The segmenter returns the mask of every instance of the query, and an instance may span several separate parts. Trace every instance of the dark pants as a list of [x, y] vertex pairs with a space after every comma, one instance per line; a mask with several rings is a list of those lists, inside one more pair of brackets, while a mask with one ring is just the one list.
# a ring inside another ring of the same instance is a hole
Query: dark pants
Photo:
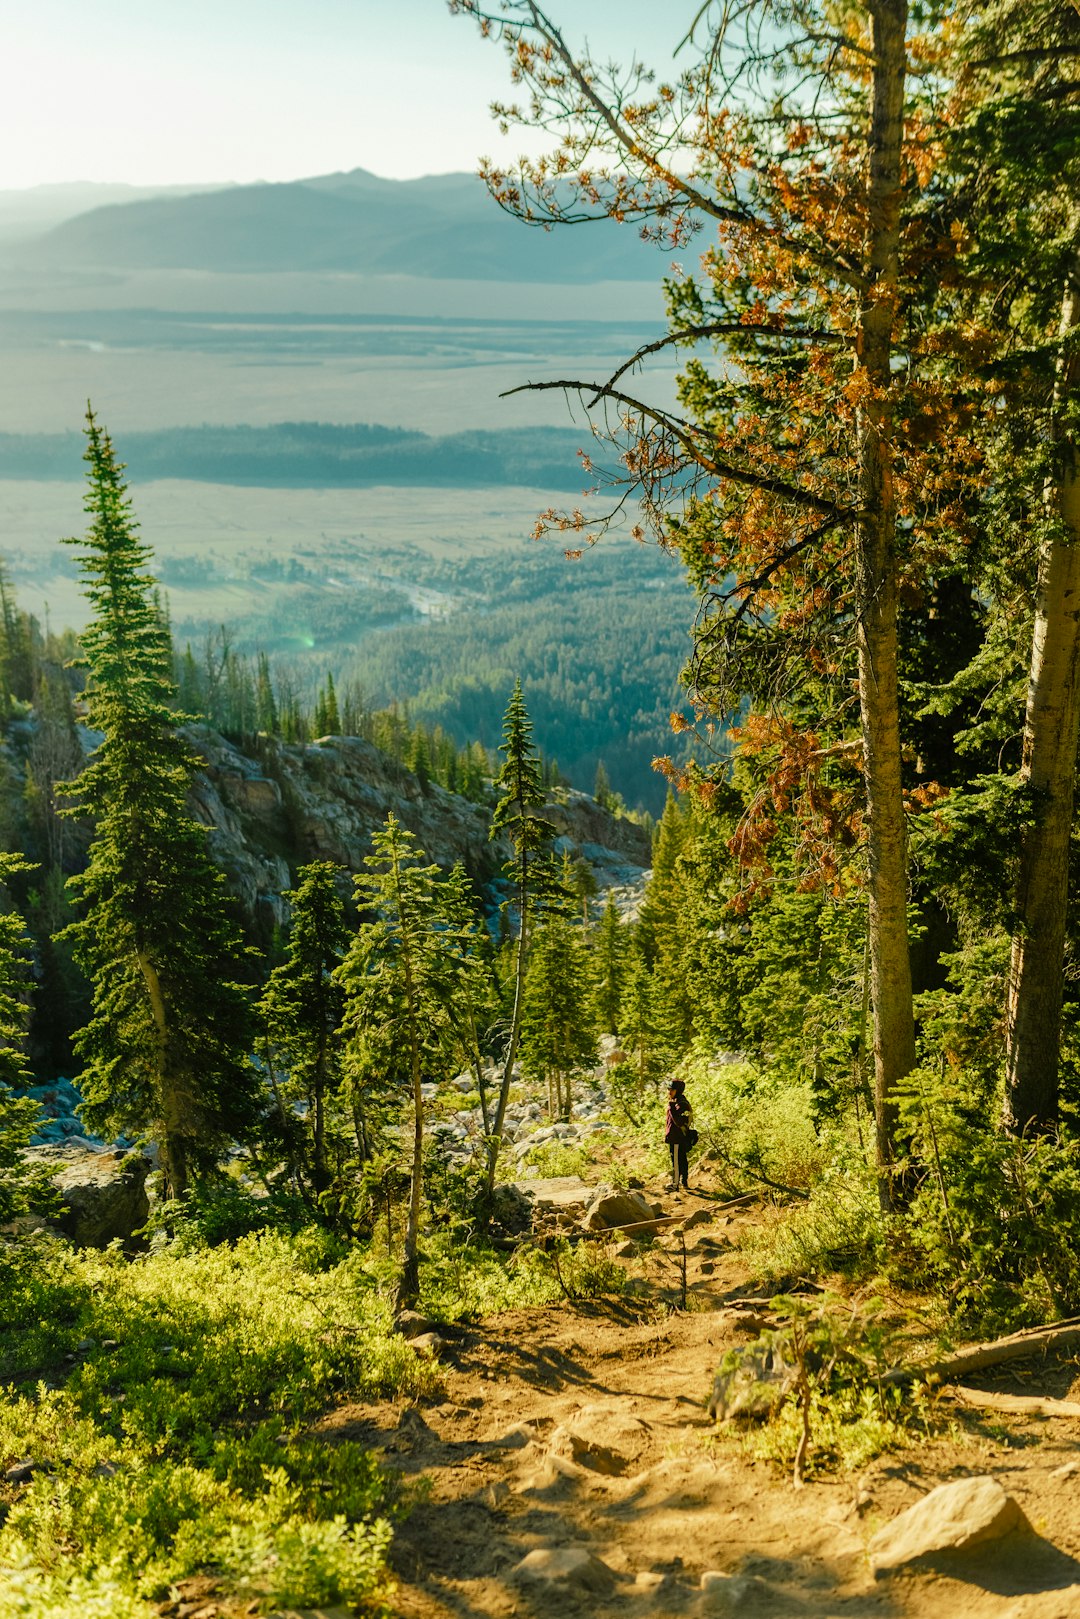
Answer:
[[671, 1142], [670, 1146], [672, 1165], [672, 1181], [677, 1187], [680, 1183], [684, 1186], [688, 1186], [688, 1152], [685, 1144], [678, 1142]]

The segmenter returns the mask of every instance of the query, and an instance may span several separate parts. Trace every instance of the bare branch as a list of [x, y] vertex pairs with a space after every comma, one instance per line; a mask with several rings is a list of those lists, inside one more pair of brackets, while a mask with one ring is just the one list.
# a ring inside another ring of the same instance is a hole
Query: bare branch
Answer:
[[591, 405], [607, 398], [639, 414], [669, 434], [681, 445], [689, 459], [702, 470], [719, 479], [724, 479], [769, 493], [790, 501], [798, 507], [829, 514], [830, 523], [849, 521], [859, 514], [854, 510], [845, 510], [828, 499], [782, 479], [775, 479], [709, 457], [695, 441], [693, 425], [616, 389], [609, 384], [565, 379], [523, 384], [503, 392], [499, 397], [509, 397], [527, 391], [557, 391], [594, 395]]

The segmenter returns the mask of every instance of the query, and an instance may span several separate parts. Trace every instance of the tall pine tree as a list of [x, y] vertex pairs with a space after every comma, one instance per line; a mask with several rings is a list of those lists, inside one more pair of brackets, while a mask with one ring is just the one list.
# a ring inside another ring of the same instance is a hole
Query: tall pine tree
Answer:
[[249, 1058], [253, 1022], [247, 995], [237, 981], [244, 952], [220, 872], [209, 857], [204, 828], [193, 818], [186, 800], [196, 761], [178, 731], [169, 633], [155, 601], [150, 549], [139, 540], [129, 496], [109, 437], [87, 411], [89, 486], [84, 505], [92, 521], [85, 539], [72, 539], [92, 616], [82, 639], [82, 662], [88, 671], [86, 724], [103, 734], [87, 768], [69, 788], [78, 812], [97, 823], [86, 871], [70, 881], [83, 915], [68, 930], [92, 989], [92, 1019], [77, 1037], [84, 1118], [93, 1129], [147, 1136], [159, 1144], [168, 1195], [182, 1196], [194, 1174], [210, 1170], [227, 1144], [250, 1133], [259, 1108], [257, 1079]]

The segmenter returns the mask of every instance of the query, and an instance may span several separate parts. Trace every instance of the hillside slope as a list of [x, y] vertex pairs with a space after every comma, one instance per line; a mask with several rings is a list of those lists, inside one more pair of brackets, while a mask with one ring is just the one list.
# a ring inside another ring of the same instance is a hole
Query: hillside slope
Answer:
[[460, 173], [394, 182], [358, 170], [296, 182], [242, 186], [184, 196], [162, 196], [100, 207], [65, 221], [21, 249], [22, 261], [44, 265], [232, 272], [291, 271], [396, 274], [436, 278], [578, 282], [605, 280], [657, 280], [670, 256], [606, 220], [574, 230], [531, 229], [498, 209], [477, 177]]

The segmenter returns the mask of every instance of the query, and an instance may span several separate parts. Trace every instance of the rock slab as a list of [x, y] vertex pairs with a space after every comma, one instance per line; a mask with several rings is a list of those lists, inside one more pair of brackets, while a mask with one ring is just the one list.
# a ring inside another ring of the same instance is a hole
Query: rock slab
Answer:
[[608, 1186], [599, 1186], [591, 1197], [586, 1207], [582, 1221], [584, 1228], [593, 1231], [607, 1230], [638, 1225], [656, 1218], [653, 1206], [638, 1191], [618, 1191]]
[[939, 1486], [874, 1535], [868, 1549], [873, 1573], [880, 1574], [941, 1551], [965, 1551], [1029, 1526], [1017, 1501], [991, 1476], [982, 1475]]
[[52, 1221], [75, 1247], [102, 1249], [119, 1239], [127, 1249], [138, 1245], [136, 1236], [149, 1218], [150, 1206], [145, 1184], [150, 1164], [141, 1154], [106, 1151], [71, 1145], [31, 1147], [26, 1154], [27, 1160], [55, 1168], [54, 1185], [61, 1196], [62, 1207]]
[[555, 1548], [538, 1548], [529, 1553], [513, 1570], [513, 1577], [521, 1583], [540, 1583], [567, 1589], [601, 1595], [610, 1594], [614, 1586], [614, 1574], [610, 1568], [583, 1546], [568, 1546]]

